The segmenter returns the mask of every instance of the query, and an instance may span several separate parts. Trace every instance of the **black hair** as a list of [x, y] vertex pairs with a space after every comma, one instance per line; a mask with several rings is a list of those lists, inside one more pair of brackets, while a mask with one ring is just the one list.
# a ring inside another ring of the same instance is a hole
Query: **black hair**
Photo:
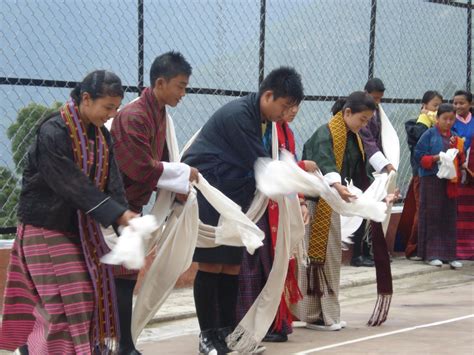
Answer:
[[453, 104], [448, 103], [444, 103], [440, 105], [437, 112], [437, 117], [439, 118], [442, 114], [447, 112], [454, 113], [456, 112]]
[[352, 93], [346, 98], [341, 98], [336, 101], [331, 109], [332, 114], [335, 115], [340, 111], [350, 108], [353, 113], [358, 113], [367, 110], [376, 110], [376, 104], [372, 96], [371, 96], [366, 92], [361, 91], [357, 91]]
[[179, 75], [184, 75], [190, 77], [192, 73], [192, 68], [181, 53], [176, 51], [170, 51], [159, 56], [155, 58], [151, 66], [150, 71], [150, 86], [154, 87], [155, 83], [158, 78], [163, 77], [167, 81]]
[[459, 90], [454, 93], [454, 96], [465, 96], [466, 100], [471, 103], [472, 101], [472, 93], [464, 90]]
[[82, 99], [82, 94], [85, 92], [89, 93], [92, 99], [109, 96], [114, 97], [125, 97], [120, 78], [114, 73], [104, 70], [97, 70], [88, 74], [82, 81], [82, 82], [71, 91], [71, 96], [77, 105], [79, 105]]
[[369, 79], [365, 85], [364, 90], [369, 93], [376, 92], [383, 92], [385, 91], [385, 87], [384, 84], [381, 79], [377, 78], [371, 78], [373, 79]]
[[272, 91], [274, 100], [281, 98], [288, 98], [292, 104], [298, 104], [304, 99], [304, 91], [300, 74], [293, 68], [289, 67], [279, 67], [279, 68], [272, 70], [265, 78], [260, 85], [259, 92], [259, 97], [266, 91]]
[[422, 104], [428, 104], [430, 101], [436, 97], [438, 97], [442, 100], [443, 100], [443, 96], [437, 91], [431, 90], [424, 92], [422, 99]]

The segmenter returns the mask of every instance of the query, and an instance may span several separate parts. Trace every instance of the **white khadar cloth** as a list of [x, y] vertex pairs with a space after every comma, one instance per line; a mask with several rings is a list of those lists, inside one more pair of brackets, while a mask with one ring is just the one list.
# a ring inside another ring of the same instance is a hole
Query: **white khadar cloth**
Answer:
[[[381, 123], [381, 139], [383, 152], [385, 157], [394, 167], [398, 171], [400, 159], [400, 143], [397, 133], [386, 114], [380, 103], [379, 108]], [[352, 244], [352, 241], [350, 237], [360, 226], [364, 218], [356, 216], [345, 216], [341, 215], [341, 238], [344, 243]], [[387, 194], [394, 193], [397, 185], [397, 172], [392, 172], [392, 173], [386, 183], [386, 188]], [[386, 218], [382, 221], [382, 227], [384, 234], [386, 234], [390, 220], [390, 219], [393, 202], [388, 205]], [[374, 173], [374, 179], [380, 174]]]
[[437, 177], [441, 179], [452, 179], [457, 177], [457, 173], [456, 168], [454, 164], [454, 160], [459, 152], [457, 148], [451, 148], [444, 152], [440, 152], [439, 155], [440, 158], [438, 162], [438, 168]]
[[301, 261], [305, 259], [305, 249], [302, 245], [304, 237], [304, 226], [297, 197], [296, 191], [309, 196], [322, 196], [336, 212], [346, 215], [354, 215], [372, 219], [380, 222], [384, 220], [386, 216], [387, 205], [381, 201], [386, 195], [387, 174], [382, 174], [363, 194], [360, 190], [352, 189], [359, 197], [350, 203], [344, 202], [335, 189], [330, 186], [319, 171], [313, 174], [304, 171], [298, 167], [291, 153], [283, 151], [279, 160], [274, 160], [262, 158], [257, 161], [255, 167], [255, 174], [258, 190], [278, 202], [279, 210], [279, 220], [275, 252], [275, 257], [269, 277], [262, 291], [248, 312], [237, 326], [235, 330], [227, 339], [228, 346], [232, 349], [237, 350], [241, 353], [252, 353], [263, 338], [274, 320], [280, 301], [286, 277], [290, 257], [298, 252]]
[[[258, 346], [270, 327], [278, 310], [286, 278], [290, 258], [301, 244], [304, 236], [305, 229], [302, 217], [297, 192], [299, 191], [294, 184], [291, 188], [271, 196], [278, 204], [279, 210], [279, 216], [274, 258], [270, 273], [263, 289], [239, 324], [235, 328], [234, 332], [227, 337], [227, 343], [230, 348], [244, 354], [252, 353]], [[255, 167], [255, 176], [257, 184], [258, 193], [270, 197], [267, 191], [262, 191], [261, 187], [273, 183], [275, 179], [282, 178], [286, 181], [286, 176], [282, 175], [275, 176], [272, 171], [261, 169], [263, 161], [278, 163], [279, 156], [278, 151], [276, 124], [272, 123], [272, 156], [274, 160], [262, 158], [257, 160]], [[292, 155], [288, 152], [288, 158], [295, 164], [289, 169], [301, 170], [296, 164]], [[264, 208], [267, 209], [268, 201], [266, 200]], [[253, 220], [258, 221], [260, 217]]]
[[[132, 318], [132, 335], [135, 341], [147, 323], [159, 309], [173, 288], [179, 276], [190, 266], [195, 247], [213, 247], [222, 245], [245, 246], [250, 254], [262, 244], [263, 232], [253, 223], [259, 220], [267, 208], [269, 195], [279, 203], [279, 225], [273, 266], [264, 288], [235, 330], [227, 339], [230, 347], [243, 353], [250, 353], [256, 348], [265, 335], [273, 320], [279, 305], [286, 277], [289, 259], [297, 250], [301, 252], [301, 244], [304, 234], [304, 226], [296, 191], [315, 196], [325, 196], [336, 211], [343, 214], [352, 213], [377, 220], [385, 217], [386, 205], [372, 200], [356, 199], [360, 205], [355, 208], [347, 206], [334, 189], [318, 181], [316, 175], [306, 173], [297, 166], [289, 152], [281, 162], [275, 160], [270, 162], [287, 170], [276, 175], [272, 170], [256, 168], [256, 178], [258, 187], [266, 192], [257, 191], [249, 210], [245, 216], [238, 206], [209, 184], [200, 176], [199, 183], [194, 184], [221, 215], [218, 227], [201, 224], [198, 219], [198, 208], [195, 191], [192, 189], [185, 206], [174, 203], [174, 194], [164, 190], [160, 191], [152, 213], [160, 223], [164, 222], [171, 208], [171, 213], [163, 228], [156, 233], [149, 248], [156, 246], [157, 254], [146, 276], [138, 296]], [[167, 139], [170, 158], [177, 159], [177, 146], [172, 122], [168, 117]], [[272, 156], [278, 157], [277, 135], [273, 124]], [[290, 184], [279, 187], [273, 183], [277, 175]], [[272, 186], [273, 192], [266, 191]]]
[[[250, 215], [257, 220], [264, 214], [269, 199], [261, 194], [257, 194], [247, 214], [243, 214], [240, 207], [211, 185], [200, 175], [199, 182], [193, 184], [222, 216], [217, 227], [205, 225], [199, 221], [198, 207], [195, 188], [191, 188], [187, 201], [183, 206], [175, 201], [175, 194], [169, 191], [160, 189], [151, 213], [157, 220], [159, 225], [164, 225], [154, 235], [149, 245], [148, 250], [156, 249], [156, 255], [144, 279], [136, 301], [132, 316], [132, 336], [135, 341], [148, 322], [156, 313], [169, 295], [180, 275], [190, 267], [196, 246], [205, 247], [216, 247], [220, 245], [245, 246], [248, 252], [253, 254], [255, 249], [263, 245], [264, 234], [247, 215]], [[170, 161], [179, 161], [179, 152], [173, 122], [168, 115], [166, 138], [169, 153]]]

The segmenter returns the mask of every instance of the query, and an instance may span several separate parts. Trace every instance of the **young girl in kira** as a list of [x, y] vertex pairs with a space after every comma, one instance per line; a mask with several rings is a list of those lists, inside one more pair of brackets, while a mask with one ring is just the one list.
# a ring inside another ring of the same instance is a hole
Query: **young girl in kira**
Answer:
[[[420, 187], [420, 198], [418, 244], [418, 256], [433, 266], [442, 266], [443, 262], [448, 262], [453, 269], [461, 268], [462, 264], [456, 260], [456, 206], [457, 188], [460, 178], [459, 168], [463, 162], [464, 157], [463, 150], [463, 140], [454, 134], [452, 128], [456, 119], [454, 107], [450, 104], [441, 104], [438, 109], [436, 124], [422, 135], [415, 148], [415, 159], [419, 165]], [[450, 148], [457, 148], [459, 152], [454, 161], [458, 176], [451, 180], [437, 178], [440, 152], [445, 152]]]
[[421, 260], [417, 255], [418, 223], [419, 213], [420, 179], [418, 175], [419, 167], [414, 156], [414, 152], [416, 144], [424, 132], [436, 124], [436, 114], [439, 106], [442, 102], [443, 98], [439, 92], [431, 90], [427, 90], [422, 97], [422, 105], [420, 113], [415, 124], [410, 124], [410, 120], [406, 122], [405, 126], [410, 153], [410, 161], [413, 176], [409, 186], [398, 231], [396, 231], [405, 237], [405, 254], [408, 259], [415, 261]]

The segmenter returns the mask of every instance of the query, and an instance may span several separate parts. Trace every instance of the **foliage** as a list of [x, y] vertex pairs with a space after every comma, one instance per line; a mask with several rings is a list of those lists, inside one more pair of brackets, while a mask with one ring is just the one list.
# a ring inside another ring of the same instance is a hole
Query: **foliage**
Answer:
[[[31, 103], [27, 106], [21, 109], [18, 113], [16, 122], [11, 125], [7, 131], [7, 135], [10, 140], [13, 154], [13, 160], [16, 167], [14, 173], [6, 167], [0, 166], [0, 227], [14, 227], [17, 223], [16, 212], [20, 193], [19, 180], [16, 174], [21, 174], [26, 164], [27, 152], [34, 139], [37, 125], [42, 119], [59, 109], [61, 103], [55, 102], [50, 108], [36, 103]], [[0, 238], [9, 238], [14, 237], [11, 235], [0, 235]]]
[[18, 186], [18, 181], [14, 174], [7, 168], [0, 166], [0, 227], [8, 227], [16, 225], [16, 209], [18, 202], [19, 198], [20, 190]]
[[35, 137], [37, 123], [50, 114], [58, 110], [62, 103], [55, 102], [50, 108], [36, 103], [31, 103], [19, 111], [16, 122], [9, 127], [7, 131], [7, 135], [11, 142], [13, 157], [16, 167], [16, 172], [21, 174], [26, 164], [26, 154]]

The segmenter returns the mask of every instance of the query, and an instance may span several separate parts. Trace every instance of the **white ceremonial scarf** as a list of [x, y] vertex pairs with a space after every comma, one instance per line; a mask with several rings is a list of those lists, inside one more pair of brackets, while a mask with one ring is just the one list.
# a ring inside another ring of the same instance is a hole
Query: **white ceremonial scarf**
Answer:
[[[195, 247], [199, 244], [211, 247], [222, 245], [245, 246], [249, 253], [253, 253], [255, 249], [262, 245], [264, 234], [247, 215], [258, 219], [264, 214], [269, 199], [258, 193], [246, 215], [242, 214], [240, 207], [212, 186], [200, 175], [199, 182], [193, 184], [221, 215], [217, 227], [206, 225], [199, 221], [198, 206], [195, 191], [193, 187], [184, 206], [175, 202], [175, 193], [160, 189], [156, 201], [150, 213], [155, 216], [159, 225], [165, 225], [155, 233], [149, 245], [148, 250], [156, 249], [156, 255], [145, 277], [137, 298], [132, 316], [132, 336], [135, 341], [148, 322], [156, 313], [169, 295], [180, 275], [190, 267]], [[179, 154], [173, 122], [168, 114], [166, 138], [169, 153], [170, 161], [178, 161]], [[194, 134], [193, 139], [198, 135]]]
[[229, 347], [242, 353], [252, 353], [263, 338], [270, 327], [277, 312], [283, 290], [288, 268], [289, 259], [301, 244], [304, 238], [304, 226], [300, 210], [299, 202], [296, 191], [311, 196], [322, 196], [336, 212], [348, 215], [359, 215], [381, 221], [386, 217], [386, 203], [379, 202], [385, 195], [385, 183], [387, 179], [386, 174], [378, 178], [364, 194], [359, 190], [352, 189], [353, 192], [358, 194], [359, 198], [351, 203], [344, 202], [333, 188], [332, 189], [319, 171], [314, 174], [307, 173], [298, 167], [291, 152], [282, 151], [281, 160], [260, 158], [255, 165], [255, 176], [258, 190], [277, 201], [279, 208], [279, 220], [274, 259], [271, 271], [263, 289], [247, 313], [227, 340]]
[[381, 123], [381, 135], [383, 152], [385, 156], [394, 167], [398, 171], [400, 160], [400, 144], [397, 132], [396, 131], [387, 116], [380, 103], [379, 108]]
[[[232, 334], [228, 335], [227, 342], [229, 347], [244, 354], [252, 353], [258, 346], [270, 327], [277, 313], [285, 283], [290, 258], [294, 253], [303, 240], [305, 229], [298, 197], [299, 189], [293, 189], [278, 196], [274, 196], [274, 200], [278, 203], [279, 211], [279, 216], [274, 258], [271, 270], [264, 287], [244, 317], [237, 326]], [[269, 172], [263, 172], [258, 169], [260, 158], [255, 165], [255, 175], [257, 182], [261, 187], [272, 183], [274, 178], [285, 180], [285, 176], [276, 176]], [[278, 140], [275, 123], [272, 123], [272, 153], [273, 161], [277, 162], [279, 158]], [[254, 221], [260, 220], [261, 215], [256, 217]], [[295, 163], [294, 169], [301, 170]], [[257, 186], [259, 195], [263, 192]], [[268, 199], [265, 205], [264, 212], [268, 204]], [[289, 152], [290, 159], [295, 160]]]
[[[400, 161], [400, 144], [397, 132], [391, 123], [388, 117], [383, 109], [381, 104], [378, 104], [381, 123], [381, 135], [382, 147], [384, 155], [397, 171], [391, 175], [387, 182], [386, 189], [386, 193], [389, 194], [394, 193], [397, 183], [397, 174]], [[358, 229], [364, 219], [357, 216], [341, 216], [341, 239], [346, 243], [353, 243], [349, 237]], [[381, 221], [384, 234], [386, 234], [390, 220], [393, 203], [389, 203], [387, 209], [387, 214], [385, 219]], [[374, 176], [378, 175], [374, 172]]]
[[[296, 191], [315, 196], [322, 196], [329, 201], [333, 201], [332, 207], [340, 213], [365, 213], [363, 217], [370, 217], [379, 220], [385, 216], [379, 212], [386, 206], [382, 203], [374, 209], [363, 198], [357, 199], [360, 205], [341, 203], [339, 195], [329, 187], [323, 177], [306, 173], [298, 167], [290, 153], [283, 153], [283, 161], [272, 160], [273, 166], [282, 166], [287, 170], [278, 172], [270, 169], [263, 173], [258, 166], [263, 161], [257, 162], [255, 171], [258, 188], [274, 198], [279, 204], [279, 225], [273, 266], [265, 286], [245, 316], [228, 339], [229, 346], [243, 353], [252, 352], [264, 337], [273, 320], [278, 309], [285, 282], [289, 260], [293, 253], [300, 245], [304, 235], [304, 226]], [[160, 220], [159, 211], [164, 209], [159, 200], [173, 204], [172, 213], [163, 230], [156, 234], [153, 245], [157, 246], [158, 253], [146, 275], [137, 299], [132, 319], [132, 334], [135, 341], [147, 323], [157, 311], [170, 293], [180, 274], [190, 266], [194, 249], [198, 244], [202, 247], [212, 247], [220, 245], [245, 245], [247, 234], [251, 235], [254, 227], [245, 223], [249, 218], [254, 222], [259, 220], [267, 208], [268, 200], [261, 191], [258, 191], [246, 216], [229, 217], [226, 209], [234, 203], [230, 200], [225, 203], [218, 226], [214, 227], [198, 223], [198, 212], [195, 192], [193, 191], [184, 206], [173, 205], [174, 199], [166, 197], [167, 193], [161, 190], [158, 199], [153, 209], [153, 214]], [[196, 186], [210, 202], [219, 205], [217, 209], [221, 208], [220, 202], [227, 199], [217, 193], [213, 195], [212, 188], [201, 176], [200, 181]], [[275, 124], [272, 128], [272, 156], [278, 157], [277, 137]], [[252, 246], [257, 245], [246, 242], [247, 251], [252, 252]], [[174, 149], [169, 146], [170, 156], [175, 157]], [[239, 228], [245, 233], [233, 233]], [[169, 123], [170, 134], [173, 130], [172, 123]], [[380, 192], [379, 184], [373, 190]], [[169, 142], [177, 141], [169, 136]], [[290, 180], [290, 186], [284, 186]], [[240, 223], [236, 229], [234, 223]], [[225, 228], [226, 222], [230, 228]], [[227, 235], [226, 231], [233, 232]]]
[[[350, 183], [348, 185], [348, 189], [358, 197], [349, 203], [343, 200], [334, 188], [331, 187], [320, 171], [309, 173], [299, 168], [289, 152], [283, 151], [281, 154], [282, 159], [278, 161], [271, 161], [268, 159], [258, 159], [255, 170], [256, 174], [257, 188], [273, 199], [286, 194], [296, 191], [305, 195], [316, 197], [320, 196], [325, 200], [336, 213], [348, 216], [358, 216], [380, 222], [385, 219], [387, 207], [384, 202], [379, 202], [386, 196], [386, 183], [388, 179], [387, 174], [378, 174], [375, 180], [364, 193]], [[273, 178], [268, 179], [269, 175]]]
[[[142, 330], [167, 298], [179, 276], [191, 264], [194, 248], [198, 245], [202, 247], [214, 247], [220, 245], [246, 245], [248, 251], [253, 252], [249, 246], [256, 245], [247, 241], [253, 226], [243, 222], [248, 218], [255, 222], [261, 218], [268, 205], [268, 198], [261, 193], [257, 192], [246, 216], [228, 216], [228, 207], [234, 203], [223, 196], [212, 192], [212, 187], [200, 176], [200, 182], [196, 186], [210, 202], [221, 206], [214, 206], [221, 214], [219, 225], [215, 227], [200, 223], [196, 233], [196, 224], [192, 221], [197, 220], [198, 210], [194, 192], [180, 212], [175, 208], [165, 227], [165, 232], [155, 238], [158, 253], [146, 275], [142, 288], [139, 292], [132, 318], [132, 335], [135, 341]], [[246, 354], [256, 348], [265, 335], [273, 320], [278, 308], [283, 290], [290, 256], [304, 236], [304, 227], [297, 194], [293, 192], [277, 199], [281, 207], [279, 219], [279, 227], [273, 267], [265, 286], [252, 306], [229, 339], [229, 344]], [[276, 127], [273, 123], [272, 148], [273, 157], [278, 155]], [[190, 209], [195, 216], [189, 217], [189, 227], [184, 227], [187, 223], [179, 221], [187, 215], [186, 209]], [[181, 230], [177, 231], [175, 226], [181, 226]], [[219, 204], [224, 201], [225, 208]], [[266, 176], [270, 182], [272, 176]], [[241, 233], [234, 233], [237, 229]], [[228, 222], [228, 228], [224, 227]]]
[[[381, 121], [381, 130], [382, 146], [385, 157], [387, 158], [397, 171], [389, 180], [387, 184], [387, 194], [393, 194], [397, 185], [397, 178], [400, 159], [400, 142], [396, 131], [384, 111], [381, 105], [379, 103], [379, 109]], [[393, 203], [388, 204], [387, 216], [382, 223], [382, 228], [385, 235], [386, 235], [390, 220]]]

